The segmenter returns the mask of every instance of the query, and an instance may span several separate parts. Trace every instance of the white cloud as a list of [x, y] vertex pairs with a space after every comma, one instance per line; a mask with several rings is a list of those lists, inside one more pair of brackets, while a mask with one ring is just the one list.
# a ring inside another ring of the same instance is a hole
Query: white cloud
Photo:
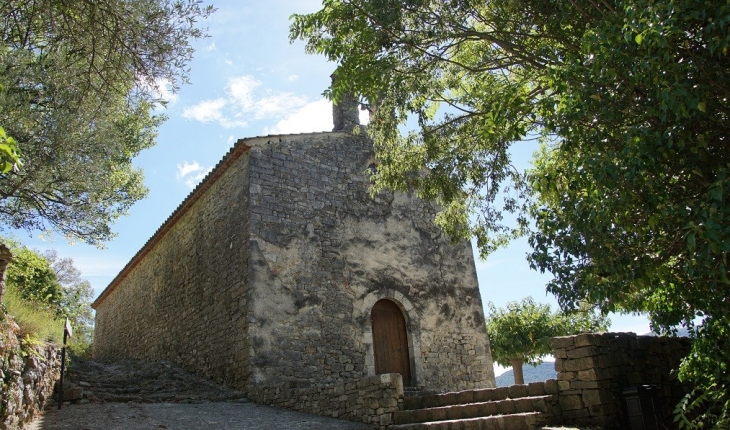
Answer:
[[295, 74], [288, 76], [288, 81], [295, 81], [299, 79], [299, 76]]
[[196, 120], [204, 123], [215, 122], [226, 128], [241, 127], [245, 127], [248, 123], [237, 115], [233, 118], [224, 114], [223, 109], [229, 105], [229, 100], [222, 98], [210, 100], [205, 100], [195, 105], [185, 108], [182, 114], [183, 118]]
[[226, 143], [229, 145], [233, 144], [235, 141], [235, 139], [233, 135], [230, 135], [227, 139]]
[[[184, 118], [191, 119], [206, 123], [215, 122], [227, 128], [245, 126], [251, 118], [258, 120], [286, 118], [297, 113], [301, 109], [307, 105], [307, 98], [290, 92], [262, 89], [262, 82], [250, 75], [243, 75], [229, 79], [225, 89], [225, 96], [215, 99], [204, 100], [195, 105], [185, 108], [182, 114]], [[317, 131], [331, 128], [330, 124]]]
[[270, 94], [256, 101], [254, 105], [254, 111], [257, 119], [274, 118], [283, 114], [287, 114], [307, 104], [307, 99], [304, 97], [298, 96], [292, 93], [270, 92]]
[[185, 108], [182, 114], [183, 117], [187, 119], [193, 119], [202, 122], [220, 121], [223, 117], [222, 110], [227, 103], [226, 99], [221, 98], [211, 100], [205, 100], [195, 105]]
[[206, 46], [204, 49], [207, 51], [213, 51], [217, 49], [215, 42], [210, 43], [212, 44]]
[[226, 64], [231, 66], [233, 65], [233, 61], [229, 59], [224, 59], [224, 63], [226, 63]]
[[325, 99], [319, 101], [308, 103], [288, 115], [272, 127], [268, 127], [264, 129], [263, 134], [280, 134], [331, 131], [333, 126], [332, 119], [332, 109], [331, 102]]
[[228, 96], [229, 102], [233, 103], [245, 111], [250, 111], [254, 103], [254, 90], [261, 85], [261, 82], [257, 80], [252, 76], [248, 75], [245, 75], [229, 79], [226, 89]]
[[212, 169], [212, 167], [206, 167], [202, 166], [196, 161], [189, 163], [185, 161], [181, 164], [177, 164], [177, 173], [176, 175], [177, 179], [182, 180], [190, 188], [194, 188]]

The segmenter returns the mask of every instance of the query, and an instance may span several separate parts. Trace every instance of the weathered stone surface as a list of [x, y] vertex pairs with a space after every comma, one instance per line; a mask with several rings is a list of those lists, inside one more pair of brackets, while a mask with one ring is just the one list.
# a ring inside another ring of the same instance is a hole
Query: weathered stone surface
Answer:
[[21, 344], [17, 335], [19, 327], [14, 322], [3, 315], [0, 319], [0, 428], [5, 429], [23, 428], [40, 413], [50, 400], [54, 385], [59, 376], [60, 368], [60, 348], [52, 344], [48, 344], [37, 346], [26, 346], [21, 351]]
[[516, 385], [518, 384], [507, 387], [509, 388], [509, 397], [511, 398], [515, 398], [526, 397], [527, 395], [527, 385], [522, 384], [518, 385]]
[[73, 387], [65, 389], [64, 388], [63, 396], [63, 400], [66, 401], [74, 401], [82, 399], [83, 395], [83, 388], [81, 387]]
[[563, 411], [570, 411], [574, 410], [583, 409], [583, 404], [582, 399], [580, 395], [560, 395], [560, 404]]
[[[471, 248], [466, 241], [453, 246], [433, 223], [437, 208], [410, 195], [385, 192], [371, 198], [366, 170], [376, 164], [371, 143], [366, 137], [343, 133], [318, 133], [241, 140], [97, 300], [95, 356], [99, 358], [131, 358], [172, 361], [193, 372], [243, 390], [254, 401], [329, 414], [355, 414], [344, 396], [358, 397], [363, 379], [375, 374], [371, 311], [377, 300], [389, 299], [401, 309], [407, 326], [411, 379], [404, 384], [438, 391], [494, 387], [494, 378]], [[382, 404], [362, 402], [358, 408], [371, 410], [381, 419]], [[337, 400], [316, 394], [337, 387]], [[382, 389], [395, 389], [391, 380]], [[378, 390], [367, 382], [367, 390]]]
[[594, 425], [609, 429], [627, 428], [628, 424], [624, 415], [624, 401], [623, 390], [632, 387], [639, 387], [650, 384], [658, 387], [654, 400], [662, 422], [671, 423], [673, 407], [687, 391], [687, 387], [683, 387], [670, 375], [672, 370], [677, 368], [681, 359], [688, 353], [690, 346], [689, 339], [640, 336], [631, 333], [604, 333], [600, 334], [583, 334], [569, 338], [553, 338], [553, 345], [559, 347], [561, 357], [556, 360], [559, 399], [563, 412], [563, 423], [567, 425], [588, 426]]
[[559, 337], [555, 337], [551, 338], [551, 345], [554, 350], [557, 350], [567, 348], [572, 348], [574, 345], [574, 336], [563, 336]]

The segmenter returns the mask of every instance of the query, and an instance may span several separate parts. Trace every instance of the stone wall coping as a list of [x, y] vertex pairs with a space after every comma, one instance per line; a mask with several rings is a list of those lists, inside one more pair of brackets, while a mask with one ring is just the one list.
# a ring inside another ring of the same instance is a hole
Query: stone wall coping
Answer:
[[180, 204], [155, 232], [152, 236], [130, 260], [119, 273], [101, 293], [97, 299], [91, 304], [92, 308], [97, 309], [105, 299], [137, 264], [143, 259], [176, 223], [207, 191], [228, 169], [240, 156], [252, 148], [265, 146], [270, 141], [276, 139], [280, 140], [285, 139], [299, 140], [308, 137], [330, 135], [350, 134], [351, 133], [322, 131], [322, 132], [258, 136], [240, 139], [232, 147], [198, 185]]

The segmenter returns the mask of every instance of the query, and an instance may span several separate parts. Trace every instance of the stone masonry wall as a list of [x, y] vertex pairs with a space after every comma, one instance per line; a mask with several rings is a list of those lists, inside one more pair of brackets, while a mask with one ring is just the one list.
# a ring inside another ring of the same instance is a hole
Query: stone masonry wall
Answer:
[[[154, 360], [169, 360], [196, 374], [240, 388], [244, 387], [249, 377], [249, 354], [247, 309], [248, 221], [248, 158], [244, 152], [239, 158], [229, 156], [223, 161], [234, 163], [219, 177], [213, 172], [198, 187], [210, 187], [198, 200], [191, 202], [190, 196], [170, 218], [180, 215], [176, 222], [163, 224], [164, 234], [154, 243], [149, 243], [128, 265], [96, 302], [96, 317], [94, 357], [98, 359], [128, 358]], [[186, 204], [193, 204], [181, 211]]]
[[453, 246], [433, 223], [436, 208], [410, 195], [385, 192], [371, 198], [366, 170], [376, 164], [369, 139], [345, 133], [323, 133], [250, 139], [251, 211], [251, 312], [249, 322], [252, 379], [249, 391], [254, 401], [267, 401], [258, 394], [262, 387], [311, 390], [354, 383], [374, 373], [370, 311], [377, 300], [386, 298], [395, 302], [404, 313], [408, 330], [412, 380], [403, 383], [441, 391], [494, 386], [494, 378], [471, 247], [465, 241]]
[[270, 404], [280, 407], [321, 415], [367, 423], [379, 428], [384, 428], [393, 423], [393, 412], [402, 409], [403, 401], [403, 384], [401, 375], [394, 373], [365, 377], [352, 382], [326, 385], [319, 385], [307, 388], [302, 388], [282, 386], [256, 389], [253, 395], [263, 403]]
[[658, 421], [671, 428], [673, 408], [685, 393], [685, 389], [670, 372], [679, 367], [681, 359], [687, 355], [691, 346], [689, 338], [638, 336], [633, 333], [602, 333], [552, 338], [552, 344], [554, 351], [563, 424], [583, 426], [598, 426], [609, 429], [629, 428], [623, 390], [644, 385], [658, 385]]
[[11, 320], [0, 317], [0, 429], [16, 429], [23, 428], [39, 414], [50, 400], [54, 385], [60, 376], [61, 349], [55, 345], [51, 344], [21, 348], [20, 339], [15, 335], [19, 327]]

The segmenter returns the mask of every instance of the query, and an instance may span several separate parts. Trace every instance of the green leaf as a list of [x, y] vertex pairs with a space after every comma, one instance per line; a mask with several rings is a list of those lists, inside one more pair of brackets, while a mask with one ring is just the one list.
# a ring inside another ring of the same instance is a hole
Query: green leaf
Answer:
[[643, 40], [643, 35], [640, 33], [636, 35], [634, 39], [637, 44], [641, 45]]

